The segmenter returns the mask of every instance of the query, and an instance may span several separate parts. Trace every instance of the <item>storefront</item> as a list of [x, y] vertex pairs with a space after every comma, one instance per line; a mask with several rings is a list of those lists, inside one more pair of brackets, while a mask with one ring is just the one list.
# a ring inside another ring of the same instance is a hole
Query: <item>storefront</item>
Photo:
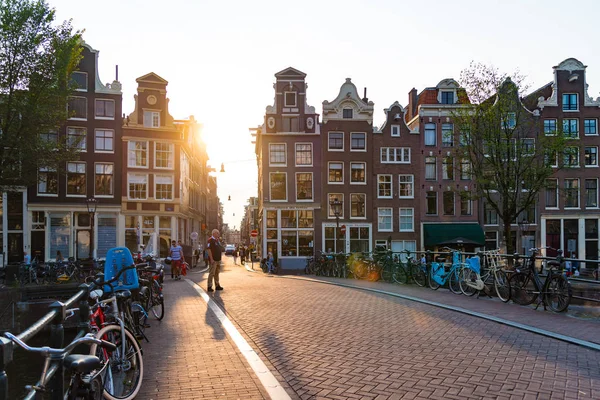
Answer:
[[372, 252], [372, 224], [368, 223], [357, 223], [339, 222], [340, 228], [343, 224], [346, 228], [345, 234], [340, 233], [338, 238], [337, 224], [334, 222], [327, 222], [322, 224], [322, 233], [323, 241], [322, 252], [327, 253], [337, 253], [341, 252], [345, 253], [368, 252]]
[[[555, 249], [562, 249], [565, 255], [569, 257], [582, 259], [599, 260], [599, 239], [598, 230], [600, 222], [600, 216], [585, 215], [562, 216], [558, 215], [556, 216], [542, 216], [541, 231], [542, 248], [548, 246]], [[547, 255], [552, 256], [556, 256], [555, 252], [548, 250]]]
[[158, 256], [162, 258], [167, 257], [170, 247], [170, 241], [177, 238], [172, 234], [177, 231], [177, 217], [152, 215], [128, 215], [122, 216], [124, 227], [124, 239], [125, 246], [133, 252], [141, 251], [141, 244], [146, 249], [158, 249]]

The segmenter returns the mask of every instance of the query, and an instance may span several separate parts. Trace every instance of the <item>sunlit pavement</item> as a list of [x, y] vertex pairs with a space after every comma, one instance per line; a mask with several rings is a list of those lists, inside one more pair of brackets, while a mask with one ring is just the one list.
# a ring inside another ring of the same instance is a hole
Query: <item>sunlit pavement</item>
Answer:
[[[470, 316], [386, 295], [292, 278], [284, 278], [249, 272], [244, 267], [232, 265], [232, 257], [226, 257], [221, 283], [225, 290], [209, 295], [217, 302], [293, 398], [354, 399], [390, 399], [411, 398], [448, 399], [515, 398], [600, 399], [600, 353], [546, 337]], [[188, 291], [189, 285], [182, 281], [172, 282], [167, 278], [165, 288], [167, 299], [167, 316], [161, 325], [154, 323], [149, 331], [160, 338], [144, 345], [146, 362], [152, 366], [145, 380], [151, 387], [173, 389], [182, 398], [210, 398], [206, 388], [213, 379], [219, 383], [223, 398], [260, 398], [266, 393], [240, 355], [200, 298]], [[527, 318], [532, 324], [541, 321], [554, 330], [571, 330], [573, 335], [598, 337], [598, 324], [488, 300], [460, 297], [441, 290], [437, 292], [421, 288], [342, 280], [343, 282], [418, 294], [443, 299], [448, 303], [462, 302], [480, 310], [508, 314], [513, 318]], [[187, 276], [205, 289], [207, 273], [193, 271]], [[182, 363], [187, 366], [180, 376], [171, 369], [182, 368]], [[168, 359], [170, 349], [178, 349]], [[237, 391], [241, 389], [249, 392], [240, 395]]]

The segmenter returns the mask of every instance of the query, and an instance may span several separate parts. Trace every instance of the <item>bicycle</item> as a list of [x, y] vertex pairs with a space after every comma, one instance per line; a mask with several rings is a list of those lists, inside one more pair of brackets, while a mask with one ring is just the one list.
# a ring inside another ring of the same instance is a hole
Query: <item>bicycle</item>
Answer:
[[151, 312], [157, 320], [162, 320], [164, 316], [164, 297], [162, 291], [162, 283], [164, 275], [164, 269], [161, 265], [158, 269], [151, 266], [142, 265], [141, 269], [138, 265], [138, 273], [141, 285], [140, 294], [142, 304], [145, 311]]
[[31, 347], [9, 332], [3, 334], [26, 351], [41, 354], [45, 359], [39, 385], [28, 385], [24, 387], [28, 390], [36, 392], [36, 398], [52, 391], [47, 385], [46, 374], [50, 368], [51, 362], [59, 361], [59, 365], [70, 374], [69, 385], [63, 397], [67, 400], [83, 399], [96, 400], [101, 399], [104, 385], [103, 377], [110, 363], [93, 355], [69, 354], [73, 349], [82, 344], [98, 346], [106, 350], [115, 351], [118, 347], [110, 342], [96, 338], [91, 333], [75, 340], [63, 349], [47, 347]]
[[[531, 255], [526, 259], [527, 263], [521, 264], [518, 258], [515, 261], [515, 273], [510, 277], [509, 282], [512, 300], [517, 304], [524, 305], [529, 305], [539, 299], [536, 309], [542, 304], [545, 311], [547, 306], [555, 312], [562, 312], [566, 310], [570, 303], [572, 295], [572, 288], [567, 278], [560, 273], [556, 273], [555, 270], [563, 267], [564, 261], [562, 254], [562, 250], [558, 250], [558, 255], [556, 260], [547, 261], [548, 273], [543, 283], [535, 265], [536, 257], [540, 250], [538, 247], [530, 249]], [[540, 271], [543, 272], [543, 262]]]
[[[462, 293], [468, 296], [473, 296], [476, 292], [480, 292], [486, 290], [487, 295], [487, 284], [493, 285], [497, 296], [502, 302], [508, 302], [510, 298], [510, 286], [508, 283], [508, 277], [505, 271], [501, 268], [497, 251], [490, 251], [486, 252], [480, 252], [477, 256], [466, 259], [466, 264], [460, 272], [460, 285]], [[484, 266], [487, 266], [482, 274], [481, 257], [484, 257]]]
[[462, 294], [460, 286], [460, 278], [459, 273], [462, 267], [460, 260], [460, 252], [456, 251], [452, 252], [453, 259], [452, 263], [447, 272], [446, 271], [445, 258], [438, 257], [438, 260], [431, 262], [431, 265], [429, 279], [429, 285], [431, 289], [436, 290], [447, 283], [450, 290], [451, 291], [456, 294]]

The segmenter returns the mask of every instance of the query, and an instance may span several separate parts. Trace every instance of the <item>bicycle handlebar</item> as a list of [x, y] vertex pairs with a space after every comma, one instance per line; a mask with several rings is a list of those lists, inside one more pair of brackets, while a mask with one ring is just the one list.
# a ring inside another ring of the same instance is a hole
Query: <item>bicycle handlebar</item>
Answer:
[[74, 348], [80, 344], [96, 344], [107, 349], [113, 351], [117, 349], [116, 345], [110, 342], [96, 338], [93, 334], [89, 333], [82, 337], [73, 341], [69, 345], [62, 349], [47, 347], [49, 346], [39, 347], [31, 347], [14, 335], [7, 331], [4, 335], [25, 350], [29, 352], [33, 352], [45, 354], [52, 354], [61, 355], [69, 353]]
[[96, 287], [101, 287], [105, 285], [113, 286], [110, 284], [118, 280], [122, 274], [126, 271], [136, 269], [136, 264], [129, 266], [121, 269], [113, 278], [108, 281], [100, 281], [100, 279], [97, 279], [94, 281], [90, 284]]

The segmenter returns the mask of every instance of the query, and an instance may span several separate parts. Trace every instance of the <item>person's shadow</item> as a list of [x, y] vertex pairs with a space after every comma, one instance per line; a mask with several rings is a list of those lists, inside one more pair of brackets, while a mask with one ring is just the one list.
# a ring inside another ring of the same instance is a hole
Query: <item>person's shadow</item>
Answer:
[[[213, 331], [212, 337], [219, 340], [224, 340], [226, 337], [226, 333], [222, 323], [209, 305], [205, 314], [205, 321], [206, 325], [211, 327]], [[220, 309], [222, 313], [226, 315], [226, 311], [223, 299], [220, 296], [219, 290], [214, 292], [208, 293], [212, 304], [212, 306], [217, 305]]]

